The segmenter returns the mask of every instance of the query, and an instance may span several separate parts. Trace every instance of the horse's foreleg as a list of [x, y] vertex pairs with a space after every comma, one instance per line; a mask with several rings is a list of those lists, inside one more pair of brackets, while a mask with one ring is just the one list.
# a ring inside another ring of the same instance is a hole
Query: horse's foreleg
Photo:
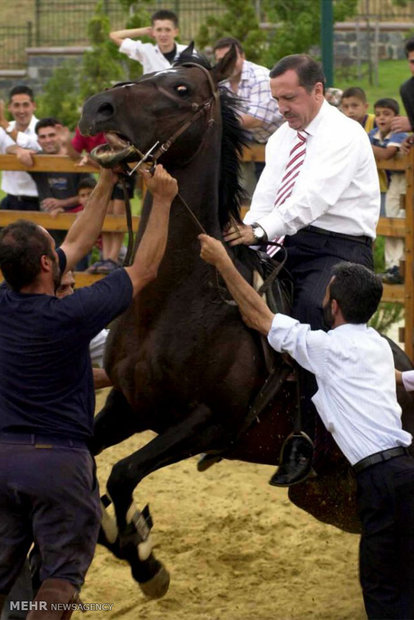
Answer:
[[96, 416], [94, 422], [94, 435], [90, 447], [91, 451], [94, 455], [98, 454], [107, 447], [117, 444], [126, 439], [135, 433], [146, 429], [138, 428], [137, 421], [137, 415], [131, 408], [128, 402], [122, 393], [116, 389], [112, 389], [108, 396], [105, 404], [102, 410]]
[[100, 540], [119, 557], [129, 561], [132, 574], [146, 596], [158, 598], [166, 593], [169, 583], [169, 575], [165, 568], [152, 554], [149, 536], [150, 523], [145, 531], [144, 515], [135, 509], [132, 500], [133, 490], [142, 478], [161, 467], [181, 460], [206, 449], [223, 436], [223, 427], [211, 424], [212, 412], [208, 407], [201, 405], [195, 409], [189, 417], [153, 440], [135, 453], [115, 464], [107, 484], [108, 492], [114, 502], [119, 536], [113, 530], [111, 543]]
[[121, 532], [126, 526], [126, 516], [128, 509], [132, 502], [132, 495], [135, 488], [142, 479], [156, 470], [209, 449], [224, 433], [222, 426], [213, 422], [213, 416], [211, 410], [205, 405], [198, 405], [186, 419], [171, 427], [134, 453], [115, 464], [107, 483], [108, 492], [114, 503], [118, 526]]

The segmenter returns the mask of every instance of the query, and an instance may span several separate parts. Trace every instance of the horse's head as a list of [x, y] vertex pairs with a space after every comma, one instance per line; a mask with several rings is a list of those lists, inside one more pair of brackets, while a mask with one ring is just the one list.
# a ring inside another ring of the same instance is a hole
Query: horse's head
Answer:
[[[218, 122], [220, 118], [217, 84], [231, 74], [236, 60], [236, 52], [233, 47], [220, 62], [212, 68], [193, 55], [193, 49], [191, 45], [183, 53], [179, 61], [170, 69], [145, 75], [138, 82], [123, 83], [91, 97], [85, 103], [79, 126], [81, 132], [86, 135], [94, 135], [101, 131], [105, 133], [108, 143], [95, 152], [95, 157], [102, 165], [113, 166], [122, 161], [138, 161], [149, 150], [153, 147], [157, 158], [164, 155], [163, 162], [174, 156], [176, 162], [188, 160], [202, 143], [207, 128]], [[168, 158], [164, 153], [169, 150]]]

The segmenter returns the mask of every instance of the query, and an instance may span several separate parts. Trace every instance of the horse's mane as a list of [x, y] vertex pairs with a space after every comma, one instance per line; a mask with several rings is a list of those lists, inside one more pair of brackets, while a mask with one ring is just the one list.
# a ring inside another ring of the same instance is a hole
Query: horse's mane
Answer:
[[222, 228], [226, 226], [229, 222], [231, 217], [241, 223], [240, 209], [241, 201], [244, 195], [244, 191], [239, 181], [240, 175], [240, 164], [243, 148], [247, 143], [247, 135], [240, 123], [236, 113], [240, 106], [239, 99], [232, 95], [226, 87], [219, 88], [221, 105], [222, 125], [221, 156], [219, 190], [219, 220]]
[[[243, 147], [248, 141], [246, 133], [241, 126], [236, 112], [240, 107], [240, 100], [224, 87], [219, 87], [222, 122], [222, 135], [220, 159], [219, 194], [219, 221], [222, 228], [233, 218], [237, 221], [241, 222], [240, 207], [244, 192], [239, 182], [240, 172], [240, 163]], [[183, 51], [175, 62], [174, 66], [191, 62], [200, 65], [206, 69], [211, 70], [211, 65], [207, 57], [194, 50], [192, 44]]]

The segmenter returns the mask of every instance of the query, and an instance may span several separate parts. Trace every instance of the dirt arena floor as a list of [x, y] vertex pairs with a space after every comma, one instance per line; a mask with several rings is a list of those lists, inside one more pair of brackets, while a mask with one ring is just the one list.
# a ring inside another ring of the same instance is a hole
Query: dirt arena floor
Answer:
[[[148, 501], [154, 521], [153, 537], [156, 544], [155, 554], [171, 572], [170, 592], [161, 600], [146, 600], [130, 575], [128, 565], [114, 558], [104, 548], [98, 548], [82, 593], [83, 603], [111, 603], [112, 611], [76, 612], [73, 617], [86, 619], [159, 620], [361, 620], [366, 619], [358, 581], [358, 536], [345, 533], [321, 523], [288, 502], [286, 490], [270, 487], [267, 482], [273, 471], [271, 467], [224, 461], [201, 474], [196, 471], [197, 458], [194, 458], [154, 473], [143, 481], [135, 495], [136, 505], [142, 508]], [[98, 457], [98, 472], [102, 491], [113, 464], [151, 439], [151, 433], [145, 433], [107, 451]], [[105, 395], [105, 390], [98, 394], [98, 407]]]

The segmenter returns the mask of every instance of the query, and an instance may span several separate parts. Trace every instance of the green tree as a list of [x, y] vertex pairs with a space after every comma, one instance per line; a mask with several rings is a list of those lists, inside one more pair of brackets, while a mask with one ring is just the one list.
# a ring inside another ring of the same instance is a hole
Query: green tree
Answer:
[[[275, 24], [275, 29], [268, 35], [268, 44], [264, 60], [267, 66], [272, 66], [279, 59], [288, 54], [301, 53], [307, 53], [313, 45], [319, 45], [321, 20], [320, 0], [314, 0], [312, 4], [312, 10], [309, 10], [309, 0], [288, 0], [281, 2], [273, 0], [263, 0], [263, 7], [266, 14], [267, 21]], [[356, 14], [359, 0], [333, 0], [334, 21], [341, 21]]]
[[112, 82], [123, 80], [124, 76], [121, 64], [114, 53], [115, 45], [109, 40], [110, 24], [109, 18], [103, 12], [102, 2], [98, 2], [94, 16], [90, 21], [88, 25], [88, 36], [91, 43], [92, 49], [84, 53], [82, 63], [80, 79], [80, 95], [84, 99], [110, 86]]
[[37, 97], [37, 108], [36, 113], [39, 118], [48, 117], [54, 117], [73, 130], [79, 120], [81, 100], [79, 95], [78, 70], [78, 62], [71, 60], [64, 63], [54, 71], [53, 75], [44, 88], [43, 94]]
[[79, 71], [79, 63], [75, 61], [67, 61], [57, 68], [45, 87], [43, 93], [37, 100], [39, 116], [54, 116], [71, 129], [75, 127], [79, 119], [82, 103], [88, 97], [110, 86], [114, 82], [125, 79], [125, 69], [121, 62], [119, 53], [116, 47], [109, 39], [110, 25], [109, 18], [104, 14], [101, 1], [96, 6], [95, 14], [88, 24], [88, 34], [91, 46], [91, 50], [86, 51], [83, 56], [81, 66]]
[[252, 1], [240, 0], [219, 0], [219, 3], [225, 6], [225, 10], [221, 15], [208, 16], [205, 23], [200, 28], [196, 38], [196, 45], [198, 49], [202, 50], [211, 45], [218, 39], [222, 37], [229, 36], [237, 38], [242, 44], [247, 58], [253, 62], [261, 62], [264, 52], [264, 47], [266, 40], [266, 34], [260, 28], [254, 6]]
[[[201, 50], [213, 44], [215, 40], [223, 36], [233, 36], [241, 41], [247, 58], [252, 61], [269, 67], [273, 66], [278, 59], [288, 54], [308, 52], [312, 46], [320, 44], [320, 0], [312, 0], [311, 9], [309, 0], [263, 0], [261, 5], [264, 16], [264, 21], [275, 26], [265, 30], [261, 28], [256, 15], [255, 2], [243, 0], [218, 0], [226, 8], [222, 15], [209, 16], [199, 30], [196, 40], [197, 45]], [[356, 14], [358, 0], [334, 0], [334, 20], [339, 21]]]

